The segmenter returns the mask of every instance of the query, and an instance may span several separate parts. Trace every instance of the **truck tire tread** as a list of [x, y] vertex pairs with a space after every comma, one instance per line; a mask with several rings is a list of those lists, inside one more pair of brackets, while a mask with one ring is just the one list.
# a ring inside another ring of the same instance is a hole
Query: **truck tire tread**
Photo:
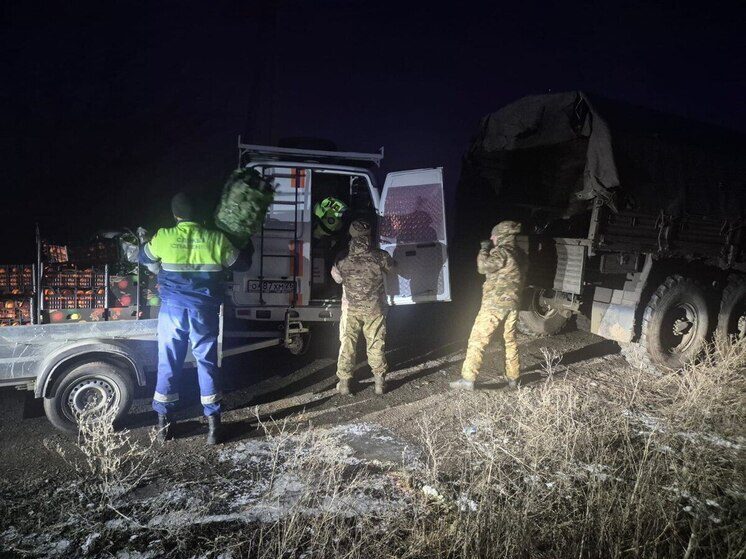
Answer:
[[[701, 319], [705, 325], [699, 329], [707, 334], [709, 326], [709, 310], [704, 291], [698, 282], [679, 274], [674, 274], [667, 277], [655, 291], [648, 302], [642, 318], [640, 344], [644, 350], [641, 354], [642, 364], [644, 368], [664, 369], [668, 370], [681, 368], [681, 364], [677, 364], [672, 358], [666, 365], [663, 355], [656, 356], [659, 352], [651, 336], [651, 332], [660, 306], [665, 303], [665, 299], [673, 290], [678, 289], [686, 290], [688, 285], [691, 297], [696, 299], [702, 297], [698, 303], [703, 311]], [[696, 344], [692, 354], [697, 352], [703, 340], [699, 340]]]
[[734, 310], [735, 305], [746, 296], [746, 275], [734, 274], [729, 277], [721, 296], [721, 300], [718, 313], [716, 331], [716, 336], [722, 339], [728, 339], [726, 338], [734, 333], [730, 331], [731, 314]]

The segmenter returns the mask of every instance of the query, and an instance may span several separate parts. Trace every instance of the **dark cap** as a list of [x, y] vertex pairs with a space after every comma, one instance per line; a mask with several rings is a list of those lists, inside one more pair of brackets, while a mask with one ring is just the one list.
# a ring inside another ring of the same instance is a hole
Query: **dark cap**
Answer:
[[192, 220], [194, 217], [194, 209], [191, 200], [187, 194], [183, 192], [179, 192], [172, 198], [171, 207], [174, 216], [179, 219], [186, 220]]

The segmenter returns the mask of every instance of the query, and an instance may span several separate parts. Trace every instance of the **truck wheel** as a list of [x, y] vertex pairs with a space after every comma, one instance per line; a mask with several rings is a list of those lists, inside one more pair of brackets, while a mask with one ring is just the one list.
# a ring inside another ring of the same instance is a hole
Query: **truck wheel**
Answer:
[[746, 337], [746, 277], [740, 276], [734, 276], [729, 280], [728, 284], [723, 291], [722, 296], [717, 325], [716, 334], [719, 338], [726, 339], [733, 337], [740, 339]]
[[545, 290], [540, 289], [536, 289], [532, 291], [529, 310], [519, 312], [519, 330], [526, 334], [551, 335], [557, 333], [567, 324], [568, 318], [546, 304]]
[[53, 387], [52, 396], [44, 399], [44, 409], [49, 420], [56, 428], [74, 434], [78, 430], [77, 415], [87, 409], [92, 409], [103, 412], [115, 408], [115, 421], [121, 419], [128, 411], [132, 403], [134, 391], [134, 384], [131, 375], [121, 368], [106, 362], [97, 361], [80, 364], [71, 369], [56, 380]]
[[698, 356], [709, 333], [710, 313], [705, 292], [695, 281], [675, 274], [667, 278], [657, 289], [646, 306], [643, 317], [640, 343], [645, 349], [653, 364], [669, 369], [679, 369]]

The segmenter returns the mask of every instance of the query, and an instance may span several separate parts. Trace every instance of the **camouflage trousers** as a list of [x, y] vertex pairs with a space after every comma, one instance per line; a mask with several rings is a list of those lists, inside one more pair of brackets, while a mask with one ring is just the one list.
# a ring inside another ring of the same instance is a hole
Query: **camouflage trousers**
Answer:
[[480, 309], [469, 338], [467, 352], [462, 371], [462, 377], [467, 380], [475, 381], [483, 362], [485, 351], [495, 333], [501, 329], [505, 352], [505, 374], [508, 379], [519, 379], [520, 365], [516, 337], [518, 311], [509, 309]]
[[366, 312], [351, 312], [345, 309], [342, 313], [340, 323], [340, 349], [337, 368], [337, 376], [341, 379], [350, 379], [356, 362], [356, 347], [361, 333], [365, 336], [368, 362], [375, 376], [384, 376], [388, 368], [385, 356], [386, 316], [383, 312], [376, 311]]

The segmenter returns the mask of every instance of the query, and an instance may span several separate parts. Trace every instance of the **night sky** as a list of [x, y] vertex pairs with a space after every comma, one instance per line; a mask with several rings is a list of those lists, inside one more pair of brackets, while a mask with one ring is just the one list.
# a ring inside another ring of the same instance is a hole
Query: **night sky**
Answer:
[[462, 155], [482, 116], [526, 94], [577, 89], [746, 131], [744, 2], [699, 4], [697, 10], [682, 3], [618, 2], [603, 8], [599, 2], [491, 2], [488, 7], [462, 7], [472, 3], [451, 3], [453, 8], [435, 8], [435, 3], [325, 1], [303, 2], [150, 2], [57, 3], [5, 2], [2, 9], [2, 204], [3, 261], [32, 261], [33, 223], [38, 220], [46, 236], [63, 241], [93, 233], [98, 227], [169, 225], [168, 199], [181, 188], [200, 193], [208, 207], [236, 162], [236, 135], [258, 143], [290, 136], [312, 136], [333, 139], [341, 149], [365, 151], [386, 147], [385, 170], [444, 165], [448, 191], [453, 196]]

